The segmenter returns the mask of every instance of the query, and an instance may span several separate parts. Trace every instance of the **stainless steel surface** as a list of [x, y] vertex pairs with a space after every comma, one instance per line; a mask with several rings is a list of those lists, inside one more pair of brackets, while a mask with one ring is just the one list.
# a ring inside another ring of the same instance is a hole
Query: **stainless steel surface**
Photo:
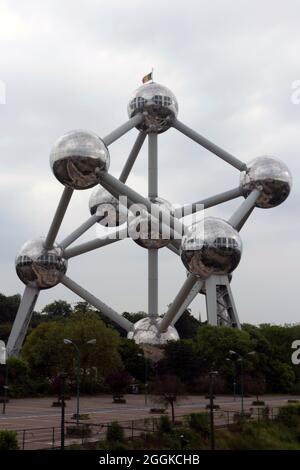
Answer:
[[246, 164], [240, 160], [212, 142], [184, 124], [176, 119], [174, 119], [172, 124], [174, 128], [175, 128], [188, 137], [193, 140], [231, 165], [237, 169], [241, 171], [246, 169]]
[[108, 227], [112, 227], [121, 225], [127, 221], [127, 208], [121, 205], [118, 200], [112, 195], [103, 187], [98, 185], [92, 192], [89, 201], [89, 207], [91, 215], [97, 214], [99, 218], [98, 221], [100, 224]]
[[117, 324], [123, 328], [127, 332], [131, 331], [134, 325], [128, 320], [119, 314], [114, 310], [92, 294], [79, 285], [74, 281], [67, 276], [63, 276], [60, 282], [83, 299], [98, 310], [104, 315]]
[[90, 188], [98, 184], [99, 177], [96, 172], [108, 170], [110, 161], [109, 153], [107, 148], [103, 142], [96, 134], [82, 130], [75, 130], [65, 134], [58, 139], [53, 146], [50, 156], [50, 164], [53, 172], [57, 179], [64, 185], [74, 189], [85, 189]]
[[145, 318], [138, 321], [133, 325], [133, 330], [128, 333], [127, 337], [134, 340], [138, 344], [154, 344], [158, 345], [167, 343], [169, 341], [175, 341], [179, 339], [179, 335], [174, 327], [170, 326], [168, 328], [164, 333], [160, 333], [158, 329], [161, 319], [159, 318], [154, 319], [153, 317], [149, 318]]
[[[128, 221], [129, 234], [140, 247], [148, 249], [158, 249], [168, 245], [170, 241], [170, 237], [168, 237], [168, 233], [162, 233], [160, 230], [160, 221], [153, 217], [151, 217], [146, 209], [140, 211], [140, 214], [137, 218], [129, 209]], [[173, 206], [169, 202], [164, 199], [156, 197], [158, 198], [150, 198], [151, 203], [159, 206], [165, 213], [167, 218], [169, 213], [173, 216]], [[135, 234], [137, 238], [133, 238], [133, 234]]]
[[253, 159], [248, 165], [248, 169], [242, 172], [240, 178], [240, 184], [244, 191], [246, 198], [253, 189], [261, 189], [261, 194], [256, 202], [256, 206], [262, 208], [270, 208], [280, 205], [288, 196], [292, 186], [292, 177], [290, 172], [285, 163], [276, 158], [268, 156], [264, 156]]
[[41, 289], [45, 289], [53, 287], [60, 282], [67, 269], [67, 262], [62, 255], [62, 249], [56, 245], [50, 250], [46, 250], [44, 247], [44, 239], [40, 237], [40, 239], [29, 241], [24, 244], [16, 258], [15, 264], [17, 273], [21, 281], [26, 285], [33, 288]]
[[251, 210], [255, 207], [256, 202], [260, 196], [261, 192], [259, 189], [253, 189], [246, 199], [245, 199], [235, 212], [233, 214], [228, 221], [228, 223], [234, 227], [235, 229], [239, 231], [248, 218], [247, 216]]
[[181, 245], [181, 258], [188, 271], [193, 274], [204, 280], [212, 274], [227, 274], [231, 272], [238, 266], [242, 252], [242, 242], [239, 233], [228, 223], [224, 220], [212, 217], [208, 217], [192, 225], [188, 234], [183, 237]]
[[18, 356], [22, 347], [30, 322], [32, 315], [37, 299], [39, 295], [39, 289], [33, 288], [26, 286], [12, 327], [7, 344], [7, 357]]
[[117, 140], [133, 128], [137, 126], [142, 122], [144, 118], [141, 112], [140, 114], [137, 114], [128, 121], [116, 129], [108, 135], [103, 138], [103, 143], [107, 146], [111, 145], [111, 144]]
[[144, 116], [144, 121], [137, 126], [138, 129], [149, 133], [161, 133], [167, 130], [172, 124], [173, 119], [178, 115], [178, 104], [175, 95], [166, 87], [157, 83], [148, 83], [138, 88], [134, 93], [127, 107], [129, 117], [142, 112]]
[[71, 199], [74, 190], [70, 188], [65, 186], [52, 222], [45, 240], [44, 247], [48, 250], [52, 249], [57, 235], [66, 212]]

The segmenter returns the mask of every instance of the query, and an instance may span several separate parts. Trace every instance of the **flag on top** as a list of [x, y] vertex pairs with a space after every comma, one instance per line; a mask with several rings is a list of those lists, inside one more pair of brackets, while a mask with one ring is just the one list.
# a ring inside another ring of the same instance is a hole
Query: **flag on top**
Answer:
[[149, 81], [153, 80], [153, 69], [152, 71], [143, 77], [142, 82], [143, 84], [148, 82]]

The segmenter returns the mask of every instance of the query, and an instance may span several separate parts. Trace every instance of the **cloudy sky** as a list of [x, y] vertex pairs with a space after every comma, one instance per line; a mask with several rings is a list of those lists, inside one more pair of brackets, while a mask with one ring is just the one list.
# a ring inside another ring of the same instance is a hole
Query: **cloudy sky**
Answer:
[[[256, 209], [241, 233], [244, 245], [243, 257], [234, 275], [232, 286], [241, 321], [255, 323], [282, 323], [299, 322], [299, 248], [300, 106], [292, 102], [293, 84], [300, 79], [299, 1], [253, 0], [191, 0], [183, 1], [150, 0], [82, 0], [6, 1], [0, 0], [0, 81], [6, 88], [6, 104], [0, 104], [0, 153], [1, 163], [0, 186], [1, 244], [0, 291], [6, 295], [22, 292], [24, 287], [15, 274], [14, 257], [25, 240], [45, 235], [63, 188], [50, 171], [49, 154], [54, 140], [67, 131], [78, 128], [88, 129], [104, 136], [127, 119], [126, 106], [133, 90], [141, 84], [141, 78], [154, 67], [154, 80], [169, 87], [176, 94], [179, 104], [179, 119], [246, 162], [259, 155], [274, 155], [285, 161], [293, 174], [294, 183], [291, 195], [283, 205], [269, 210]], [[146, 310], [147, 304], [147, 252], [129, 239], [71, 260], [69, 264], [68, 275], [118, 311]], [[195, 201], [238, 185], [239, 172], [174, 130], [159, 136], [159, 194], [177, 204]], [[166, 248], [159, 252], [160, 270], [160, 312], [164, 311], [176, 294], [185, 277], [185, 270], [180, 260]], [[58, 238], [61, 239], [88, 217], [89, 190], [75, 192]], [[112, 175], [118, 176], [137, 134], [135, 129], [110, 147]], [[147, 155], [144, 147], [127, 183], [147, 195]], [[40, 294], [37, 309], [59, 297], [75, 303], [79, 299], [61, 285]], [[210, 214], [228, 218], [242, 201], [239, 199], [210, 210]], [[204, 299], [199, 297], [192, 305], [194, 314], [204, 316]], [[98, 236], [93, 227], [81, 240], [87, 240]]]

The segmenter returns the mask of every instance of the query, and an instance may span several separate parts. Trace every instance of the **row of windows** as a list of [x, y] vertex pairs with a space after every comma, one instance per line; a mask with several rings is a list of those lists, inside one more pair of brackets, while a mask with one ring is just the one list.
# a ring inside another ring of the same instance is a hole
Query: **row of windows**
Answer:
[[131, 110], [132, 109], [134, 109], [143, 108], [148, 101], [152, 101], [153, 102], [157, 105], [164, 106], [171, 106], [172, 102], [171, 98], [167, 96], [157, 95], [156, 95], [150, 100], [146, 100], [145, 98], [141, 97], [137, 97], [133, 99], [130, 103]]
[[[64, 265], [64, 261], [63, 260], [59, 260], [56, 255], [51, 254], [47, 254], [39, 257], [36, 261], [44, 265], [58, 265], [56, 266]], [[29, 257], [25, 255], [26, 256], [22, 256], [18, 257], [16, 264], [22, 266], [28, 265], [32, 264], [33, 260]]]
[[217, 237], [214, 242], [214, 246], [218, 248], [225, 248], [229, 250], [238, 248], [238, 244], [236, 240], [233, 238], [221, 237]]

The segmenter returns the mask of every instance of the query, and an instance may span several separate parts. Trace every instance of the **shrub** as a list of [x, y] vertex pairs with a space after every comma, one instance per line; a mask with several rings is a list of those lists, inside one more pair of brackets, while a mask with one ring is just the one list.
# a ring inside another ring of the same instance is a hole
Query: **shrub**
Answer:
[[17, 435], [15, 431], [1, 430], [0, 431], [0, 451], [7, 450], [18, 450], [19, 448], [17, 439]]
[[209, 418], [207, 413], [191, 413], [188, 417], [188, 421], [190, 428], [204, 436], [208, 436], [210, 431], [209, 424]]
[[124, 442], [124, 431], [121, 425], [116, 421], [114, 421], [108, 426], [106, 436], [107, 441], [111, 442]]
[[166, 415], [162, 415], [159, 420], [158, 427], [159, 432], [164, 433], [170, 433], [172, 430], [172, 424], [168, 416]]

